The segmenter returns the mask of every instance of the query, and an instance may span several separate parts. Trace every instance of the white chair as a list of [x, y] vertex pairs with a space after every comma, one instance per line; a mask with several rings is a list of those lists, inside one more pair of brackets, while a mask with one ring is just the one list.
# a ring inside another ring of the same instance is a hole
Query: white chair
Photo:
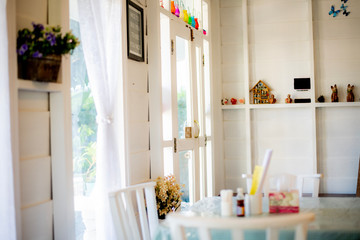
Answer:
[[295, 229], [295, 240], [304, 240], [307, 238], [308, 224], [315, 219], [315, 215], [311, 212], [268, 216], [248, 217], [244, 218], [226, 217], [212, 217], [188, 216], [177, 213], [172, 213], [166, 218], [171, 230], [171, 240], [182, 240], [186, 239], [186, 233], [185, 228], [196, 228], [198, 232], [199, 240], [211, 240], [211, 229], [219, 229], [231, 231], [232, 239], [240, 240], [244, 239], [244, 230], [251, 230], [262, 229], [266, 230], [266, 240], [273, 240], [278, 239], [278, 233], [280, 229], [289, 229], [290, 227]]
[[[303, 198], [303, 194], [304, 184], [305, 179], [309, 179], [313, 181], [312, 185], [312, 189], [311, 196], [314, 197], [318, 197], [319, 193], [320, 178], [322, 178], [322, 174], [310, 174], [306, 175], [298, 175], [294, 176], [297, 180], [297, 187], [299, 191], [299, 196]], [[242, 174], [242, 179], [243, 177], [246, 181], [247, 191], [249, 193], [252, 183], [252, 174]], [[264, 189], [264, 192], [267, 193], [268, 189]]]
[[[150, 182], [131, 186], [109, 193], [110, 207], [112, 214], [115, 229], [117, 237], [117, 239], [129, 239], [136, 240], [140, 239], [149, 240], [153, 237], [158, 226], [158, 219], [155, 192], [155, 182]], [[139, 217], [140, 227], [137, 221], [137, 215]], [[136, 207], [134, 209], [134, 203]]]

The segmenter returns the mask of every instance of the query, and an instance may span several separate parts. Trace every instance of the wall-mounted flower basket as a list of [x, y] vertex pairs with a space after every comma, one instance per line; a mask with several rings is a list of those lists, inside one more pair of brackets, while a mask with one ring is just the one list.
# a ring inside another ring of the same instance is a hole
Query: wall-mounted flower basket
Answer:
[[79, 44], [78, 39], [70, 32], [62, 34], [60, 26], [52, 26], [45, 27], [41, 24], [32, 23], [33, 28], [32, 30], [25, 28], [18, 31], [17, 42], [18, 64], [18, 78], [44, 82], [57, 82], [58, 74], [61, 63], [61, 56], [72, 52]]
[[58, 75], [61, 64], [61, 56], [51, 55], [45, 57], [39, 58], [28, 58], [24, 60], [20, 58], [18, 60], [18, 76], [20, 79], [24, 79], [42, 82], [57, 82]]

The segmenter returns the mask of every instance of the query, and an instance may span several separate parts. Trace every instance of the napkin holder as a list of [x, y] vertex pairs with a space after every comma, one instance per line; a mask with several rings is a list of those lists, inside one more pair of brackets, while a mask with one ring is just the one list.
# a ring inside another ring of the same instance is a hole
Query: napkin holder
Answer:
[[296, 177], [292, 175], [283, 174], [281, 175], [275, 176], [269, 179], [270, 190], [269, 191], [269, 213], [299, 213], [299, 192], [296, 188]]

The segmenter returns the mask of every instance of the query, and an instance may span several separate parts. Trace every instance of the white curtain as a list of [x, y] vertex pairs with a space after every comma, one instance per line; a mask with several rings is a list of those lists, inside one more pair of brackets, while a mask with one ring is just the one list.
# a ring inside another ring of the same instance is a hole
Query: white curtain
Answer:
[[96, 231], [97, 239], [105, 239], [110, 240], [115, 238], [108, 197], [108, 192], [114, 189], [122, 186], [118, 140], [115, 125], [120, 120], [115, 118], [115, 111], [116, 99], [119, 94], [117, 84], [122, 82], [122, 51], [121, 46], [122, 42], [121, 25], [121, 20], [122, 0], [78, 0], [80, 23], [80, 30], [85, 59], [91, 88], [97, 112], [98, 131], [97, 136], [97, 155], [96, 183], [94, 193], [97, 200], [96, 207]]
[[6, 12], [6, 0], [0, 0], [0, 75], [0, 148], [1, 155], [0, 162], [0, 239], [5, 239], [9, 240], [16, 239], [15, 211], [14, 194], [13, 172], [12, 163], [11, 137], [10, 122], [9, 76], [8, 63], [8, 42]]

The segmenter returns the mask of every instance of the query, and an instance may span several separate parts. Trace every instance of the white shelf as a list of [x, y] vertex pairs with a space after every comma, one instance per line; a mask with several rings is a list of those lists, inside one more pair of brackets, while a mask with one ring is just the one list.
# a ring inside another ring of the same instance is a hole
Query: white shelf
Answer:
[[317, 103], [314, 105], [318, 108], [327, 107], [360, 107], [360, 102], [325, 102], [323, 103]]
[[221, 109], [226, 110], [247, 109], [274, 109], [285, 108], [283, 109], [290, 108], [305, 108], [314, 107], [318, 108], [339, 107], [360, 107], [360, 102], [327, 102], [323, 103], [314, 103], [316, 104], [308, 103], [301, 103], [281, 104], [245, 104], [239, 105], [241, 104], [235, 105], [222, 105]]
[[62, 84], [61, 83], [43, 82], [39, 82], [28, 80], [18, 79], [17, 82], [18, 90], [23, 90], [41, 92], [61, 92], [62, 88]]
[[310, 104], [312, 103], [292, 103], [290, 104], [280, 103], [278, 104], [250, 104], [250, 109], [265, 109], [282, 108], [304, 108], [313, 106]]
[[188, 26], [188, 27], [193, 29], [195, 34], [201, 35], [202, 36], [207, 39], [209, 35], [208, 30], [207, 31], [206, 29], [207, 33], [205, 36], [203, 33], [203, 29], [199, 27], [198, 29], [197, 29], [185, 22], [180, 18], [173, 14], [169, 11], [164, 8], [163, 8], [159, 6], [160, 12], [161, 13], [169, 17], [169, 19], [170, 19], [179, 23], [182, 23]]
[[238, 105], [222, 105], [222, 107], [220, 108], [227, 110], [242, 109], [248, 108], [246, 107], [249, 106], [244, 104], [240, 105], [240, 104]]

